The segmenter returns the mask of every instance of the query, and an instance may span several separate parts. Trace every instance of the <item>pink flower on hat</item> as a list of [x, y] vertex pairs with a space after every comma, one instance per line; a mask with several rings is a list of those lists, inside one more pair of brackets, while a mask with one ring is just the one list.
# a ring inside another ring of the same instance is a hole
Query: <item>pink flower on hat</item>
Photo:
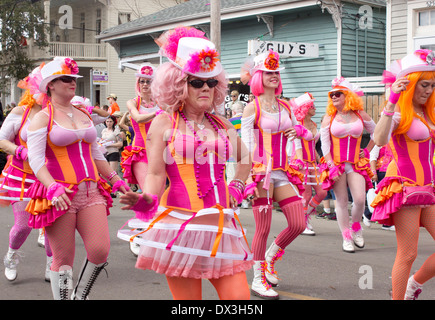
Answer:
[[265, 59], [264, 64], [267, 69], [272, 70], [276, 70], [279, 66], [279, 54], [271, 50], [270, 49], [268, 57]]
[[339, 77], [335, 78], [332, 82], [332, 87], [339, 86], [344, 80], [345, 82], [345, 78], [343, 77]]
[[415, 54], [419, 55], [420, 59], [424, 60], [428, 64], [435, 64], [435, 59], [434, 55], [432, 51], [427, 49], [420, 49], [415, 51]]
[[72, 59], [68, 58], [65, 58], [65, 65], [69, 70], [71, 75], [72, 74], [78, 74], [79, 70], [77, 63]]
[[153, 68], [149, 66], [143, 66], [140, 71], [141, 74], [149, 76], [152, 76], [153, 72]]
[[207, 47], [207, 48], [200, 51], [201, 52], [196, 52], [190, 55], [191, 59], [187, 62], [183, 70], [192, 73], [196, 73], [200, 71], [203, 72], [208, 72], [214, 69], [218, 60], [219, 53], [215, 49], [211, 49]]

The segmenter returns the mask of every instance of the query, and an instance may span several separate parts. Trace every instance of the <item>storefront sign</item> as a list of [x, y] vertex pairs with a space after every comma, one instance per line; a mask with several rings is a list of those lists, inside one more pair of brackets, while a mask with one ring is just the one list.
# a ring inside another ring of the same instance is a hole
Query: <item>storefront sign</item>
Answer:
[[296, 57], [319, 58], [319, 44], [306, 43], [284, 42], [270, 41], [248, 40], [248, 55], [257, 55], [267, 51], [271, 49], [276, 52], [278, 52], [281, 58], [292, 57]]
[[108, 83], [108, 73], [107, 71], [97, 70], [93, 70], [93, 84], [96, 85], [107, 85]]

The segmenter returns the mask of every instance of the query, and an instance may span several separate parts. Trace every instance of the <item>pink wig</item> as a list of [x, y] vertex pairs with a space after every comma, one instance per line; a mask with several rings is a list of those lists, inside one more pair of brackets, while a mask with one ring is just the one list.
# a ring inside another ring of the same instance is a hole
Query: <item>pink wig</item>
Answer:
[[[174, 112], [184, 103], [187, 98], [188, 92], [187, 74], [170, 62], [165, 62], [158, 68], [151, 86], [152, 95], [159, 107], [168, 112]], [[224, 70], [214, 78], [219, 81], [218, 85], [214, 89], [214, 100], [213, 100], [210, 112], [223, 103], [227, 94], [227, 81]]]
[[[264, 93], [263, 78], [263, 71], [259, 70], [254, 73], [254, 74], [250, 80], [249, 84], [252, 92], [254, 96], [258, 96], [257, 97], [263, 93]], [[282, 92], [282, 82], [280, 77], [279, 87], [275, 89], [275, 95], [280, 95]]]
[[290, 104], [293, 112], [297, 120], [298, 121], [302, 121], [305, 117], [310, 109], [314, 107], [314, 100], [311, 94], [309, 93], [308, 93], [312, 99], [313, 100], [307, 101], [298, 106], [294, 99], [290, 100]]

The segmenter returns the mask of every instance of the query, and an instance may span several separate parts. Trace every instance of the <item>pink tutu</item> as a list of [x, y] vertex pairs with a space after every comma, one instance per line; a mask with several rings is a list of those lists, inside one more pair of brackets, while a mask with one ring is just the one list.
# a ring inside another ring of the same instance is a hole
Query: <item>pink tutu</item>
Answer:
[[141, 245], [140, 251], [135, 268], [148, 269], [172, 277], [181, 277], [201, 279], [207, 279], [218, 278], [248, 270], [252, 267], [252, 255], [243, 230], [235, 221], [236, 217], [232, 209], [224, 209], [225, 214], [222, 228], [218, 227], [219, 213], [212, 212], [215, 208], [202, 209], [194, 216], [185, 212], [172, 211], [167, 215], [164, 207], [159, 207], [159, 212], [151, 223], [145, 222], [135, 219], [129, 220], [129, 227], [134, 230], [118, 230], [118, 237], [127, 241], [132, 241]]
[[[401, 178], [390, 176], [392, 177], [385, 177], [378, 185], [376, 191], [376, 196], [371, 205], [374, 209], [371, 219], [372, 221], [376, 221], [382, 224], [390, 225], [390, 226], [394, 225], [392, 215], [401, 209], [403, 205], [403, 191], [402, 184], [399, 179]], [[426, 206], [423, 202], [421, 206]]]
[[126, 146], [124, 149], [122, 153], [121, 152], [122, 159], [120, 164], [123, 172], [123, 177], [128, 183], [133, 184], [138, 184], [138, 182], [134, 175], [132, 170], [132, 166], [133, 162], [143, 162], [147, 163], [146, 149], [139, 147]]
[[33, 183], [37, 180], [34, 174], [27, 174], [11, 165], [5, 168], [0, 177], [0, 205], [5, 206], [20, 201], [28, 201], [31, 199], [25, 195], [26, 193]]
[[[359, 162], [355, 164], [351, 164], [354, 172], [361, 174], [364, 178], [365, 182], [365, 190], [367, 191], [373, 187], [372, 183], [371, 178], [373, 174], [368, 163], [368, 159], [362, 158]], [[333, 189], [335, 181], [329, 177], [329, 169], [326, 163], [321, 163], [319, 167], [320, 173], [321, 171], [320, 178], [322, 182], [322, 188], [325, 190], [329, 190]], [[345, 171], [345, 164], [344, 162], [337, 165], [340, 174], [343, 174]]]
[[[39, 229], [43, 227], [51, 226], [55, 220], [64, 214], [69, 210], [57, 210], [46, 197], [47, 193], [46, 187], [37, 180], [29, 189], [26, 195], [30, 200], [26, 208], [27, 212], [31, 213], [28, 224], [31, 228]], [[106, 200], [107, 206], [106, 208], [108, 216], [110, 213], [109, 209], [112, 205], [113, 201], [110, 195], [110, 187], [104, 180], [99, 180], [97, 183], [97, 187]], [[70, 189], [73, 193], [66, 193], [73, 204], [74, 202], [74, 197], [78, 191], [78, 185], [73, 185]], [[70, 184], [64, 183], [60, 183], [66, 188], [70, 186]]]

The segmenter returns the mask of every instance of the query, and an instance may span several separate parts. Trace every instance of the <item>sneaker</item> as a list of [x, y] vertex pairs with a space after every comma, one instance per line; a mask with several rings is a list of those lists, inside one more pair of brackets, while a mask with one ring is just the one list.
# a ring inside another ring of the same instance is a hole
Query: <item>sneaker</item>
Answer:
[[130, 251], [132, 252], [135, 257], [137, 257], [139, 255], [140, 245], [133, 242], [130, 242], [129, 248], [130, 246]]
[[41, 229], [43, 228], [39, 229], [39, 233], [38, 240], [37, 242], [39, 247], [43, 247], [44, 249], [45, 245], [45, 233], [43, 229]]
[[249, 202], [245, 199], [244, 199], [241, 204], [241, 208], [246, 209], [250, 208], [249, 207]]
[[320, 219], [324, 219], [325, 217], [328, 213], [325, 212], [325, 211], [321, 211], [323, 212], [317, 214], [316, 217], [316, 218]]
[[335, 212], [332, 212], [328, 214], [324, 217], [328, 220], [337, 220]]
[[390, 231], [395, 231], [395, 227], [394, 225], [390, 226], [386, 225], [382, 225], [382, 228], [380, 229]]
[[307, 227], [302, 233], [302, 235], [308, 235], [313, 236], [315, 235], [315, 231], [312, 230]]
[[17, 277], [17, 266], [19, 262], [20, 258], [20, 257], [17, 251], [9, 249], [8, 253], [4, 257], [5, 275], [8, 281], [14, 281]]
[[423, 286], [414, 280], [414, 276], [411, 276], [408, 280], [407, 287], [404, 300], [414, 300], [418, 299], [419, 294], [422, 292], [422, 288]]
[[53, 259], [53, 257], [48, 257], [47, 255], [46, 263], [45, 276], [45, 280], [46, 282], [50, 282], [50, 275], [51, 271], [50, 270]]
[[364, 214], [363, 217], [363, 222], [365, 226], [369, 227], [371, 226], [371, 222]]
[[343, 244], [342, 247], [344, 252], [353, 253], [355, 252], [355, 249], [351, 240], [343, 240]]

